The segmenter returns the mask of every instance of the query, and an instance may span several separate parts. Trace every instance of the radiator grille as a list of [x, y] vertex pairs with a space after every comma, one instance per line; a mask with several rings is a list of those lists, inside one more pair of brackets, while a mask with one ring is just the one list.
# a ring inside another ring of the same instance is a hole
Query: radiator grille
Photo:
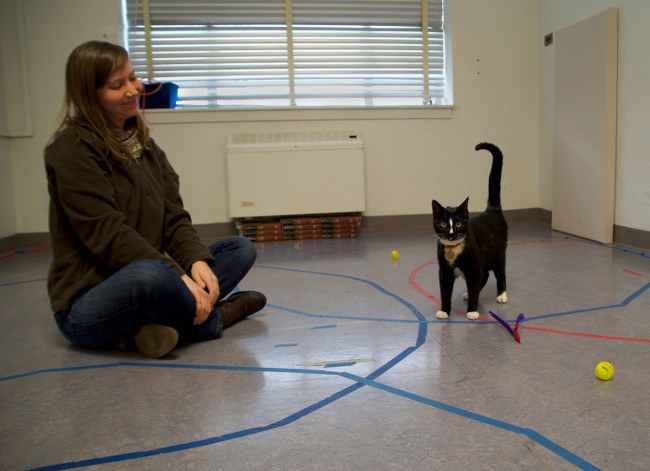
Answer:
[[263, 133], [236, 133], [230, 135], [228, 144], [232, 146], [247, 145], [274, 144], [291, 144], [320, 143], [333, 143], [337, 144], [346, 143], [358, 143], [360, 139], [357, 133], [353, 132], [337, 131], [315, 132], [285, 132]]
[[230, 218], [249, 218], [267, 216], [326, 214], [361, 212], [365, 210], [365, 180], [363, 140], [357, 132], [336, 131], [316, 132], [240, 133], [229, 136], [226, 155]]

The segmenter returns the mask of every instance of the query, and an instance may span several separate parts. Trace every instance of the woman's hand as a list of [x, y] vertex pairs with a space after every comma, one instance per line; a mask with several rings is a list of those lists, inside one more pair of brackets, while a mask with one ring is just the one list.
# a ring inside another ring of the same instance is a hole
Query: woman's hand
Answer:
[[183, 275], [183, 280], [192, 294], [196, 302], [197, 309], [194, 324], [198, 325], [204, 322], [210, 314], [219, 296], [219, 284], [216, 276], [204, 261], [197, 261], [192, 266], [190, 271], [191, 279], [188, 275]]
[[209, 316], [212, 310], [212, 306], [208, 292], [207, 292], [196, 284], [188, 275], [184, 274], [181, 277], [190, 291], [195, 300], [196, 306], [196, 311], [193, 323], [196, 325], [202, 324]]
[[200, 287], [208, 292], [212, 306], [215, 304], [219, 296], [219, 285], [217, 277], [206, 262], [202, 261], [197, 261], [191, 266], [190, 274], [193, 281]]
[[187, 274], [181, 277], [192, 294], [196, 303], [196, 314], [194, 320], [194, 325], [200, 325], [206, 320], [212, 311], [219, 295], [219, 286], [217, 278], [207, 264], [202, 261], [197, 261], [192, 266], [190, 272], [191, 278]]

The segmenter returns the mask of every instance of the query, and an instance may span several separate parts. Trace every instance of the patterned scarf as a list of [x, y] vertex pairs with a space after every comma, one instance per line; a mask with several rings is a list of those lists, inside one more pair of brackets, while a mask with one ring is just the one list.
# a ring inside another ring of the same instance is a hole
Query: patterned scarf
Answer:
[[143, 148], [140, 142], [135, 128], [127, 130], [119, 131], [118, 135], [118, 139], [122, 143], [122, 147], [125, 153], [131, 157], [138, 164], [142, 153]]
[[[128, 157], [133, 161], [139, 163], [143, 151], [143, 147], [138, 139], [138, 135], [136, 127], [132, 127], [127, 130], [121, 130], [113, 129], [114, 134], [119, 144], [124, 155]], [[106, 154], [108, 147], [105, 141], [99, 135], [94, 133], [89, 125], [76, 116], [69, 124], [79, 139], [89, 144], [102, 153]]]

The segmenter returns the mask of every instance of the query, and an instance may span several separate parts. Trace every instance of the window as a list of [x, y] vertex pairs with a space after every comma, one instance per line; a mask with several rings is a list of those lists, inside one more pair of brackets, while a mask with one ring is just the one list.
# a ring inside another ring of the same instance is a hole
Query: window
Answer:
[[125, 0], [126, 40], [132, 63], [138, 75], [157, 81], [171, 81], [179, 85], [178, 108], [229, 107], [388, 106], [403, 106], [449, 104], [445, 92], [445, 49], [443, 29], [443, 0], [196, 0], [189, 2], [178, 0]]

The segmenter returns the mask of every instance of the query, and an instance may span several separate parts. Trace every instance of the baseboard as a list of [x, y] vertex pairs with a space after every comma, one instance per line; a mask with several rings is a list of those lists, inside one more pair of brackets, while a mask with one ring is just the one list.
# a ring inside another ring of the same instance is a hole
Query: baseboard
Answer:
[[[368, 232], [401, 232], [425, 230], [432, 230], [431, 214], [420, 214], [418, 215], [363, 216], [361, 226], [361, 233]], [[0, 239], [0, 255], [16, 249], [26, 249], [40, 246], [50, 240], [49, 233], [29, 233], [17, 234]], [[614, 225], [614, 244], [639, 248], [643, 250], [650, 250], [650, 231]], [[506, 219], [509, 223], [526, 222], [539, 222], [551, 225], [552, 212], [541, 208], [530, 208], [504, 211]], [[196, 224], [195, 228], [202, 239], [213, 239], [217, 240], [238, 234], [234, 222], [225, 223]]]
[[[15, 234], [11, 236], [0, 238], [0, 255], [13, 250], [23, 250], [37, 247], [42, 245], [50, 240], [50, 236], [49, 232], [43, 232], [41, 233], [29, 233]], [[236, 227], [232, 221], [227, 223], [197, 224], [193, 225], [202, 239], [222, 239], [237, 234]]]
[[361, 222], [361, 234], [368, 232], [404, 232], [431, 229], [432, 225], [431, 219], [431, 215], [395, 215], [391, 216], [363, 216]]
[[616, 244], [638, 248], [647, 250], [650, 249], [650, 231], [647, 231], [615, 225], [614, 228], [614, 240]]
[[46, 243], [50, 240], [50, 236], [48, 232], [43, 233], [31, 233], [15, 234], [11, 236], [0, 238], [0, 255], [10, 251], [18, 249], [22, 250], [30, 248], [38, 247]]
[[545, 223], [550, 225], [552, 222], [552, 212], [549, 210], [538, 208], [539, 214], [539, 222]]
[[[375, 216], [363, 216], [361, 228], [362, 232], [400, 232], [420, 230], [428, 230], [432, 229], [432, 218], [431, 214], [422, 214], [418, 215]], [[540, 208], [509, 210], [504, 211], [504, 215], [509, 223], [522, 222], [542, 222], [543, 213]]]
[[[362, 232], [401, 232], [423, 230], [430, 230], [432, 226], [431, 214], [422, 214], [420, 215], [388, 216], [364, 216], [362, 220]], [[650, 249], [650, 231], [647, 231], [615, 225], [614, 230], [614, 243], [618, 245], [634, 247], [644, 250]], [[509, 210], [504, 211], [506, 219], [509, 223], [528, 222], [540, 222], [551, 226], [552, 220], [552, 211], [540, 208]]]

